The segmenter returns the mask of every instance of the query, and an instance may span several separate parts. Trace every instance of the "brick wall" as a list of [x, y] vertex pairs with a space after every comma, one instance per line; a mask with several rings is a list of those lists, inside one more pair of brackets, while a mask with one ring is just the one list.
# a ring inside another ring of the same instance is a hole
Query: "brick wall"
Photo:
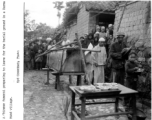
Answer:
[[72, 24], [67, 30], [67, 39], [70, 39], [68, 40], [73, 41], [75, 38], [75, 34], [77, 31], [77, 24], [75, 23], [76, 24]]
[[[145, 54], [150, 53], [151, 53], [151, 14], [151, 9], [150, 2], [148, 1], [142, 1], [138, 2], [133, 2], [127, 5], [127, 6], [124, 13], [120, 26], [119, 31], [124, 32], [126, 36], [127, 47], [128, 46], [134, 46], [136, 49], [139, 57], [145, 57]], [[114, 33], [115, 35], [121, 15], [123, 10], [123, 6], [116, 10], [115, 12], [116, 16], [115, 14]]]
[[68, 39], [73, 41], [75, 38], [75, 33], [78, 33], [79, 38], [82, 36], [84, 36], [84, 34], [89, 32], [89, 11], [88, 13], [85, 9], [85, 5], [84, 7], [83, 5], [77, 16], [77, 21], [75, 25], [70, 25], [70, 27], [66, 30], [68, 31], [67, 34]]
[[87, 12], [84, 6], [83, 6], [79, 12], [77, 18], [77, 27], [78, 35], [79, 37], [84, 36], [84, 34], [89, 32], [89, 12]]

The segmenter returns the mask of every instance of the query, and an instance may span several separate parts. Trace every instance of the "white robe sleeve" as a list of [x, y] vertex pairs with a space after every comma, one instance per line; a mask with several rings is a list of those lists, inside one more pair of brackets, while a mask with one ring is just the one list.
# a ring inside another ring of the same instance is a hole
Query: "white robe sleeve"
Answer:
[[[96, 63], [98, 64], [97, 59], [97, 52], [92, 52], [92, 60], [93, 64]], [[97, 46], [95, 46], [93, 50], [97, 50]]]

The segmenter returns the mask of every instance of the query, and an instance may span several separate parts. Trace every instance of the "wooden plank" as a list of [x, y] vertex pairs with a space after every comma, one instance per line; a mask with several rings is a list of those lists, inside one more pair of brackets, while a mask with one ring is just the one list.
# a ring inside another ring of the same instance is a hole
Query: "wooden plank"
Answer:
[[101, 12], [101, 11], [89, 10], [90, 13], [97, 13], [104, 14], [115, 15], [115, 12], [104, 12], [106, 11]]
[[137, 96], [133, 95], [132, 100], [132, 104], [133, 114], [132, 119], [134, 120], [138, 119], [136, 117], [137, 112], [136, 114], [136, 97]]
[[83, 120], [85, 119], [85, 98], [81, 98], [81, 116], [80, 114], [81, 120]]
[[[87, 72], [85, 60], [84, 54], [82, 50], [82, 45], [79, 39], [78, 38], [78, 42], [80, 49], [80, 54], [82, 59], [82, 63], [83, 65], [85, 74], [87, 74]], [[89, 78], [85, 79], [87, 80], [88, 84], [91, 84]]]
[[75, 72], [70, 72], [72, 73], [66, 72], [68, 73], [65, 72], [61, 74], [64, 75], [86, 75], [83, 73], [81, 73], [77, 72], [79, 73]]
[[121, 90], [120, 95], [123, 94], [121, 95], [128, 94], [137, 94], [139, 92], [132, 89], [126, 87], [120, 84], [118, 84], [118, 88]]
[[[120, 84], [118, 84], [119, 91], [120, 89], [121, 91], [119, 95], [119, 97], [122, 96], [122, 97], [126, 95], [132, 96], [133, 94], [137, 94], [139, 92], [134, 90], [133, 90], [124, 86]], [[72, 91], [78, 91], [76, 90], [80, 87], [76, 86], [70, 86], [70, 88]], [[82, 91], [79, 93], [82, 94], [84, 92]], [[77, 93], [78, 93], [79, 92], [77, 92]], [[90, 92], [90, 94], [91, 94], [91, 93]]]
[[57, 86], [57, 90], [60, 90], [60, 76], [58, 75], [56, 75]]
[[[71, 112], [75, 110], [75, 94], [72, 90], [72, 92], [71, 105]], [[71, 116], [71, 120], [74, 120], [74, 117], [72, 113]]]
[[53, 75], [59, 75], [57, 74], [62, 75], [86, 75], [84, 73], [74, 72], [52, 72]]
[[62, 51], [62, 52], [61, 65], [59, 72], [63, 71], [62, 70], [63, 64], [64, 52], [65, 50]]
[[134, 114], [131, 112], [120, 112], [122, 113], [118, 112], [120, 113], [112, 113], [100, 115], [88, 116], [84, 118], [87, 119], [92, 119], [101, 117], [112, 116], [123, 115], [130, 114]]
[[47, 82], [45, 83], [49, 83], [49, 68], [47, 71]]
[[116, 98], [115, 105], [115, 111], [117, 114], [118, 110], [119, 100], [117, 96]]
[[[89, 105], [100, 104], [105, 104], [116, 103], [114, 102], [96, 102], [92, 103], [86, 103], [84, 104]], [[80, 104], [75, 104], [75, 106], [78, 106], [82, 104]]]
[[57, 80], [55, 75], [55, 89], [57, 89]]
[[98, 96], [99, 95], [100, 96], [105, 95], [106, 96], [111, 95], [115, 96], [113, 95], [117, 95], [122, 91], [118, 90], [106, 90], [95, 92], [85, 92], [79, 89], [79, 86], [76, 86], [74, 89], [80, 94], [86, 97], [91, 96], [96, 96], [94, 95]]

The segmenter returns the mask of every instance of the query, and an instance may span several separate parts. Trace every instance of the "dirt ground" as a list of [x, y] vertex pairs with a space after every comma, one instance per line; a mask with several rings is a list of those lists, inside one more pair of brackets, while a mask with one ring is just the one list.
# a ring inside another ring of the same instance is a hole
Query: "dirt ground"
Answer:
[[[70, 93], [68, 89], [69, 83], [68, 78], [67, 76], [63, 76], [61, 77], [62, 85], [62, 89], [61, 91], [57, 91], [54, 87], [55, 78], [50, 72], [50, 85], [48, 86], [43, 84], [46, 82], [46, 72], [44, 71], [34, 71], [30, 70], [32, 71], [25, 71], [24, 74], [24, 120], [70, 120], [70, 107], [68, 107], [68, 110], [65, 110], [66, 103], [66, 99], [69, 99], [70, 102]], [[114, 112], [114, 104], [104, 104], [102, 105], [94, 105], [90, 107], [91, 106], [86, 106], [88, 116], [93, 114], [93, 115], [97, 114]], [[97, 119], [98, 120], [117, 120], [115, 119], [123, 120], [127, 120], [129, 119], [125, 116], [121, 116], [118, 118], [111, 116], [112, 117], [108, 117]], [[76, 81], [74, 76], [73, 81], [73, 85], [75, 85]], [[106, 101], [109, 99], [103, 99], [99, 101]], [[121, 104], [120, 103], [120, 107], [123, 109], [124, 109]], [[79, 102], [78, 99], [77, 102]]]

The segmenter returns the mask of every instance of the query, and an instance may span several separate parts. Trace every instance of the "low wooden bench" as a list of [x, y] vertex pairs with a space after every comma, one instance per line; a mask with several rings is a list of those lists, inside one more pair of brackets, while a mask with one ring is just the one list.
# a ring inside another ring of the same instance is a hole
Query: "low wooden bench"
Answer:
[[63, 75], [69, 75], [69, 82], [71, 82], [71, 80], [70, 76], [72, 75], [73, 76], [77, 76], [77, 86], [80, 85], [81, 85], [81, 75], [85, 75], [85, 73], [81, 73], [75, 72], [71, 73], [73, 72], [51, 72], [52, 74], [56, 76], [55, 81], [55, 89], [60, 90], [61, 89], [60, 86], [60, 76]]

